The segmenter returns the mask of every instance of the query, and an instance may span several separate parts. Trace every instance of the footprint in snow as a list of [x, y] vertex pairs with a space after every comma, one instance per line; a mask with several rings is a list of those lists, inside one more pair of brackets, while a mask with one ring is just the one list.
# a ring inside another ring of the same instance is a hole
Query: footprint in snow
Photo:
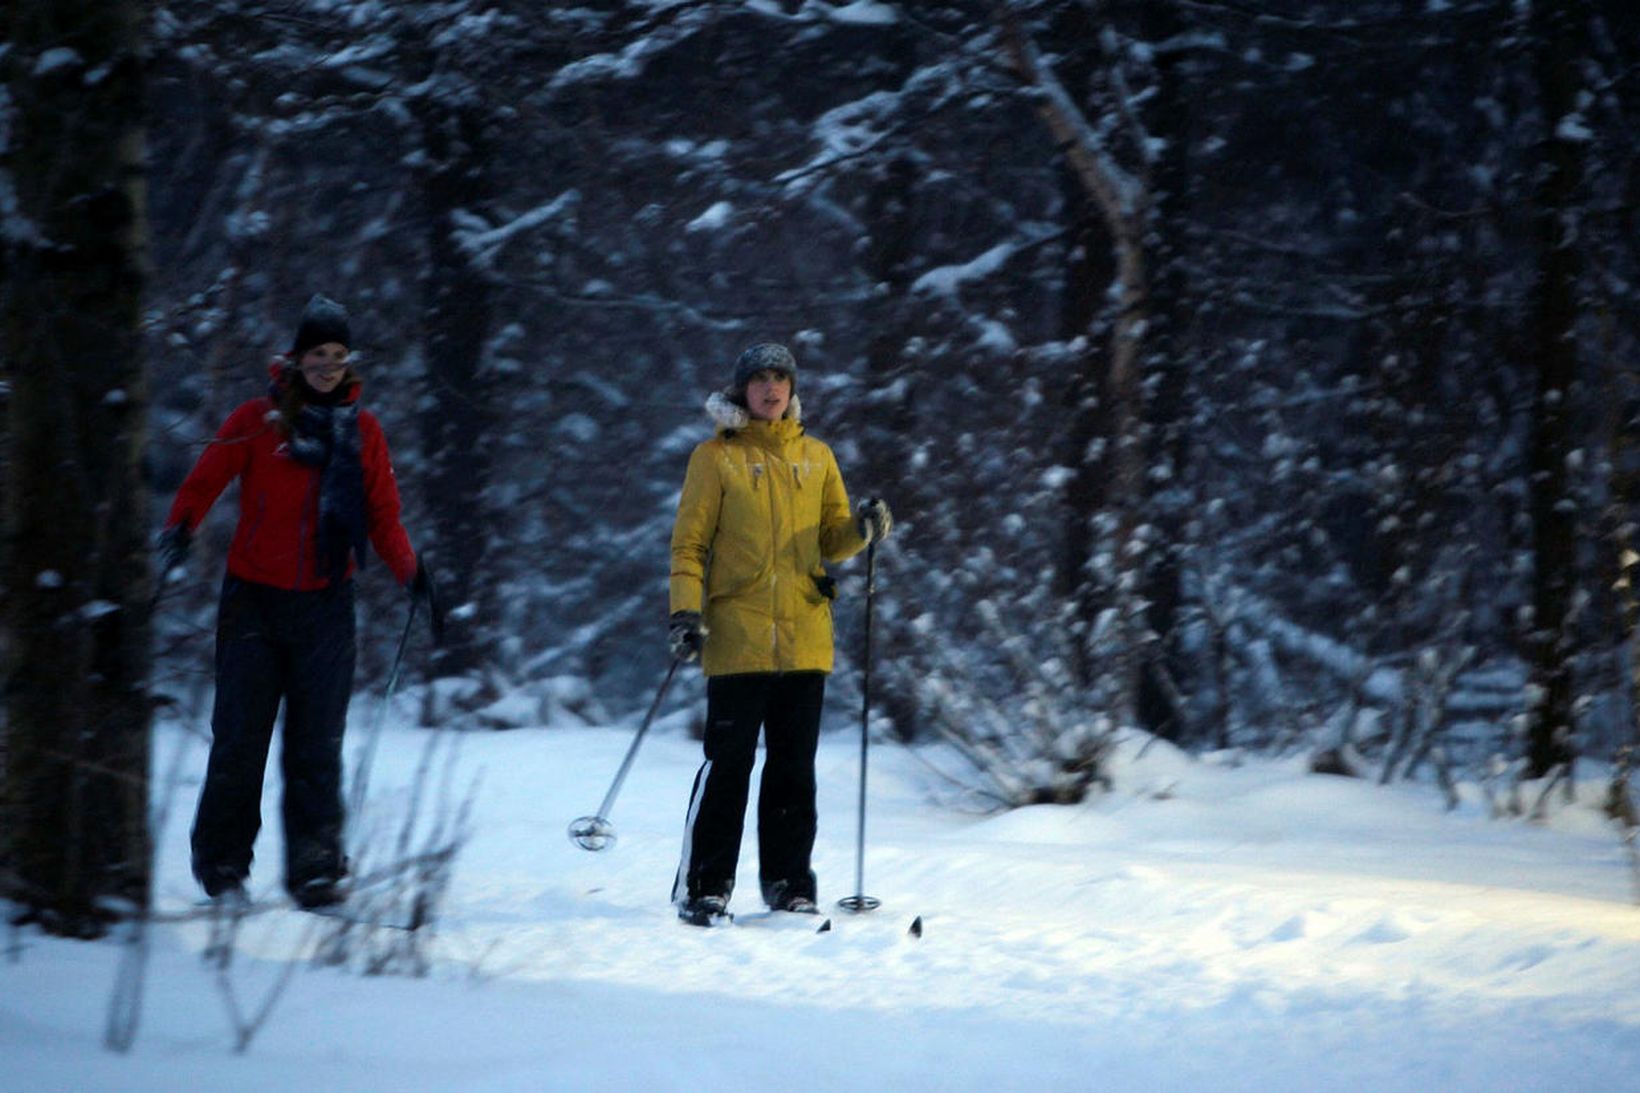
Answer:
[[1410, 931], [1392, 916], [1384, 916], [1357, 936], [1356, 940], [1372, 944], [1396, 943], [1407, 940], [1412, 936]]
[[1307, 924], [1304, 915], [1295, 915], [1285, 920], [1267, 935], [1267, 940], [1279, 943], [1303, 939], [1308, 933]]

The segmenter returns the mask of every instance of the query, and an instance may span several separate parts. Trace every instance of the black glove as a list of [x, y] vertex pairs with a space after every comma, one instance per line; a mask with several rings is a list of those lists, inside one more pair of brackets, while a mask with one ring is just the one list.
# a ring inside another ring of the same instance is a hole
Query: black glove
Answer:
[[669, 617], [668, 643], [671, 656], [676, 660], [688, 663], [698, 659], [703, 648], [707, 632], [703, 624], [700, 612], [681, 610], [672, 613]]
[[885, 540], [892, 529], [893, 521], [891, 512], [886, 502], [879, 498], [870, 498], [863, 502], [858, 509], [858, 527], [861, 535], [869, 544]]
[[408, 589], [413, 600], [424, 600], [427, 606], [432, 637], [435, 646], [442, 645], [444, 637], [444, 615], [439, 602], [435, 584], [424, 561], [418, 558], [417, 569]]
[[171, 573], [177, 570], [185, 570], [191, 547], [191, 535], [186, 523], [178, 523], [163, 530], [158, 537], [157, 544], [161, 569], [161, 583], [167, 582]]

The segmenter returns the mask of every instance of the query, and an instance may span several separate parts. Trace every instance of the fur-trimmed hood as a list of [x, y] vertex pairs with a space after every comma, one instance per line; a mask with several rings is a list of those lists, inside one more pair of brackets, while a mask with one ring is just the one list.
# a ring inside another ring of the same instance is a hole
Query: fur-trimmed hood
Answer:
[[[745, 429], [752, 419], [747, 409], [733, 400], [730, 390], [712, 392], [706, 401], [705, 408], [719, 432], [735, 432]], [[802, 414], [799, 396], [794, 392], [781, 419], [801, 422]]]

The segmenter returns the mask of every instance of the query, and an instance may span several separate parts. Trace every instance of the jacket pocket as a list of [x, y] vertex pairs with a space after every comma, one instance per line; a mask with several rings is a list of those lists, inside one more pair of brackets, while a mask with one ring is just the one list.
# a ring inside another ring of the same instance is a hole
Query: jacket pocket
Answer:
[[837, 591], [835, 578], [822, 571], [810, 574], [811, 591], [805, 596], [811, 604], [827, 603], [835, 600]]

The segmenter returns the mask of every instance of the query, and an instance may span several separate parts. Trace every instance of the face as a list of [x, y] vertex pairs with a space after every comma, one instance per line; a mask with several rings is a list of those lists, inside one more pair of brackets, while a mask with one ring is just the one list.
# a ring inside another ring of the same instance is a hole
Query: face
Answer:
[[329, 342], [305, 350], [297, 364], [308, 385], [321, 394], [327, 394], [337, 387], [343, 379], [347, 365], [349, 351], [347, 347], [337, 342]]
[[747, 383], [746, 396], [748, 412], [752, 418], [765, 421], [775, 421], [782, 417], [791, 402], [792, 380], [790, 376], [777, 371], [765, 369], [755, 373]]

